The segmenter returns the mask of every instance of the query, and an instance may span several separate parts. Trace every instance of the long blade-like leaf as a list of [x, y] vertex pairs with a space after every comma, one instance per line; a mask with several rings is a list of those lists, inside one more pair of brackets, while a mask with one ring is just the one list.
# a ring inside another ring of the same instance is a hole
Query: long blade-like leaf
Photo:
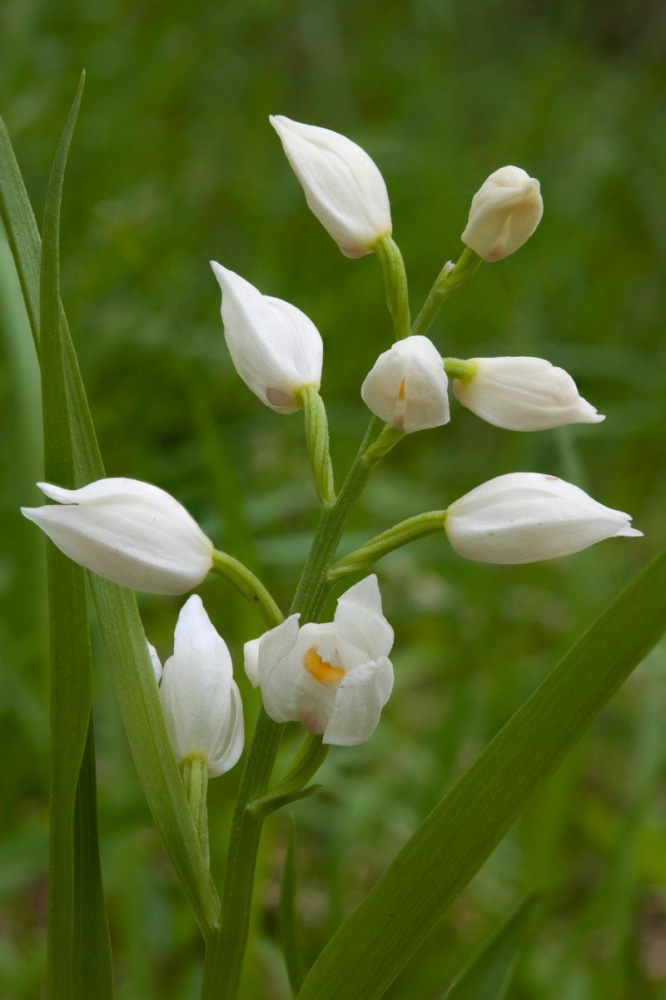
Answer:
[[536, 908], [540, 901], [539, 896], [530, 896], [520, 906], [473, 956], [469, 962], [451, 984], [444, 996], [443, 1000], [503, 1000], [507, 996], [526, 937]]
[[[41, 240], [32, 209], [6, 127], [0, 117], [0, 217], [3, 221], [22, 290], [36, 350], [40, 354], [40, 278]], [[86, 398], [83, 389], [77, 360], [63, 308], [59, 303], [62, 337], [61, 346], [64, 357], [63, 377], [67, 388], [76, 485], [84, 484], [94, 478], [93, 470], [97, 470], [97, 476], [103, 475], [103, 466]]]
[[[219, 906], [214, 887], [202, 858], [181, 780], [164, 725], [156, 685], [134, 594], [93, 576], [91, 580], [103, 638], [113, 673], [124, 723], [133, 756], [151, 812], [201, 926], [206, 931], [216, 922]], [[6, 129], [0, 119], [0, 212], [14, 257], [32, 326], [35, 346], [40, 351], [39, 308], [39, 262], [41, 258], [40, 238]], [[105, 476], [74, 349], [66, 322], [61, 311], [63, 370], [70, 417], [70, 434], [77, 486]]]
[[39, 315], [40, 311], [39, 284], [41, 249], [36, 221], [4, 122], [0, 119], [0, 206], [0, 213], [16, 265], [35, 344], [39, 347]]
[[293, 815], [290, 816], [289, 836], [282, 880], [279, 911], [282, 946], [289, 980], [293, 993], [297, 993], [304, 977], [297, 908], [297, 873], [296, 850], [296, 824]]
[[[49, 544], [48, 573], [50, 636], [50, 704], [51, 732], [48, 957], [48, 996], [57, 1000], [95, 995], [102, 999], [113, 995], [112, 961], [102, 886], [96, 822], [76, 820], [96, 815], [94, 768], [91, 704], [91, 660], [84, 572]], [[49, 480], [70, 485], [74, 483], [75, 467], [70, 441], [70, 424], [60, 330], [59, 257], [59, 222], [65, 167], [80, 104], [84, 81], [82, 77], [56, 153], [46, 198], [40, 273], [40, 314], [45, 473]], [[96, 943], [92, 953], [80, 947], [85, 934]]]
[[299, 1000], [374, 1000], [381, 997], [436, 921], [484, 863], [537, 790], [541, 787], [614, 693], [666, 630], [666, 553], [658, 557], [624, 589], [491, 742], [471, 768], [424, 821], [365, 900], [329, 942], [310, 971], [298, 996]]

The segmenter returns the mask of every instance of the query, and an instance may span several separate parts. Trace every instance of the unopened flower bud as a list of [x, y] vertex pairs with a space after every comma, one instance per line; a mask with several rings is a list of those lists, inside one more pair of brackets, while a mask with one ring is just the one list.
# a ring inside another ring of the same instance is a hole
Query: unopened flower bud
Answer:
[[296, 307], [282, 300], [264, 295], [243, 278], [215, 262], [210, 263], [222, 291], [221, 311], [226, 342], [237, 372], [254, 394], [277, 413], [292, 413], [302, 407], [297, 392], [306, 386], [320, 387], [323, 358], [323, 346], [320, 334], [310, 319]]
[[381, 354], [363, 383], [361, 391], [362, 398], [371, 411], [387, 423], [407, 433], [443, 425], [449, 421], [450, 417], [447, 387], [448, 381], [440, 354], [430, 340], [423, 336], [416, 335], [398, 341], [387, 351]]
[[643, 533], [631, 527], [631, 515], [604, 506], [591, 498], [581, 489], [554, 476], [532, 473], [512, 473], [495, 478], [479, 486], [450, 505], [446, 513], [445, 530], [453, 549], [464, 557], [476, 561], [499, 564], [518, 564], [542, 561], [574, 553], [607, 538], [619, 536], [638, 537]]
[[165, 491], [153, 485], [127, 478], [105, 478], [78, 489], [71, 490], [45, 483], [37, 484], [45, 495], [60, 504], [21, 509], [24, 516], [38, 525], [64, 554], [87, 569], [120, 585], [146, 592], [167, 595], [181, 594], [201, 583], [212, 567], [213, 545], [182, 505]]
[[289, 162], [304, 190], [308, 206], [347, 257], [356, 258], [370, 253], [379, 239], [392, 233], [392, 226], [389, 201], [385, 183], [377, 166], [362, 148], [344, 136], [328, 129], [295, 122], [284, 116], [270, 116], [270, 122], [278, 134]]
[[567, 372], [543, 359], [528, 357], [499, 357], [495, 358], [473, 358], [468, 361], [469, 376], [453, 380], [453, 392], [461, 404], [489, 423], [508, 430], [525, 431], [537, 431], [575, 423], [596, 423], [604, 419], [593, 406], [579, 395], [575, 382]]
[[168, 733], [177, 761], [181, 763], [189, 758], [198, 758], [206, 762], [209, 779], [218, 776], [234, 766], [241, 754], [244, 740], [243, 709], [239, 690], [234, 680], [231, 660], [228, 648], [211, 623], [199, 597], [194, 594], [182, 607], [175, 630], [173, 655], [164, 663], [160, 687], [160, 697]]
[[535, 230], [543, 214], [543, 204], [538, 180], [530, 177], [523, 169], [513, 166], [505, 166], [491, 174], [473, 197], [467, 224], [461, 238], [463, 242], [484, 260], [490, 262], [497, 261], [513, 253], [523, 245]]

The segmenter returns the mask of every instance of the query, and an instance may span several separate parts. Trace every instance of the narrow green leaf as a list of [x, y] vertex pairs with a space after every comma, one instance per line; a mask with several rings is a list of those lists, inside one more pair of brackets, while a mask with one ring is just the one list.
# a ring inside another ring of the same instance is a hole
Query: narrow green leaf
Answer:
[[299, 923], [296, 903], [297, 893], [296, 834], [296, 823], [292, 814], [289, 818], [289, 835], [281, 888], [279, 911], [282, 946], [289, 980], [293, 993], [296, 994], [302, 983], [304, 976], [304, 971], [300, 944]]
[[[0, 119], [0, 213], [12, 253], [23, 295], [36, 350], [40, 354], [40, 277], [41, 239], [29, 199], [4, 122]], [[72, 341], [63, 308], [60, 303], [61, 342], [64, 359], [64, 376], [69, 403], [70, 431], [74, 445], [73, 454], [76, 485], [83, 485], [95, 477], [91, 470], [98, 469], [97, 476], [103, 475], [101, 459]]]
[[65, 125], [56, 153], [47, 190], [42, 235], [42, 247], [39, 290], [41, 343], [42, 395], [44, 418], [45, 474], [53, 481], [70, 484], [74, 479], [74, 462], [70, 441], [69, 401], [64, 376], [64, 364], [60, 331], [59, 247], [60, 208], [67, 157], [81, 101], [84, 80], [82, 76], [76, 96]]
[[529, 896], [520, 906], [476, 952], [450, 985], [444, 996], [444, 1000], [504, 1000], [511, 985], [520, 955], [524, 948], [534, 913], [540, 901], [539, 896]]
[[98, 849], [95, 759], [93, 727], [91, 718], [87, 743], [79, 776], [76, 807], [74, 856], [75, 860], [76, 911], [74, 949], [74, 988], [72, 996], [83, 999], [93, 997], [103, 1000], [113, 997], [113, 968]]
[[[112, 960], [101, 879], [96, 822], [89, 821], [96, 812], [95, 783], [89, 779], [95, 768], [91, 708], [91, 659], [84, 571], [70, 562], [49, 543], [48, 550], [48, 579], [50, 634], [50, 711], [51, 727], [49, 890], [48, 909], [47, 992], [55, 1000], [94, 995], [103, 998], [113, 996]], [[70, 442], [70, 426], [60, 330], [59, 257], [59, 221], [65, 167], [85, 82], [82, 77], [56, 153], [46, 197], [40, 272], [40, 315], [45, 474], [49, 480], [70, 485], [74, 480], [74, 463]], [[85, 935], [96, 944], [91, 952], [80, 947]]]
[[0, 207], [0, 212], [16, 266], [35, 343], [39, 346], [39, 279], [41, 251], [37, 225], [5, 124], [0, 120]]
[[[157, 691], [134, 593], [90, 575], [102, 633], [130, 746], [145, 795], [157, 826], [202, 928], [207, 932], [216, 921], [219, 907], [213, 883], [205, 869], [181, 780], [164, 725]], [[33, 265], [41, 256], [40, 238], [6, 130], [0, 121], [0, 210], [23, 290], [33, 330], [33, 338], [39, 352], [39, 267]], [[76, 486], [104, 477], [104, 471], [74, 349], [62, 311], [60, 330], [63, 346], [63, 374], [66, 385]]]
[[543, 785], [613, 694], [666, 630], [666, 552], [651, 562], [617, 597], [496, 736], [465, 775], [424, 821], [362, 904], [325, 947], [304, 981], [298, 1000], [374, 1000], [381, 997], [444, 910], [450, 905], [494, 850], [539, 787]]

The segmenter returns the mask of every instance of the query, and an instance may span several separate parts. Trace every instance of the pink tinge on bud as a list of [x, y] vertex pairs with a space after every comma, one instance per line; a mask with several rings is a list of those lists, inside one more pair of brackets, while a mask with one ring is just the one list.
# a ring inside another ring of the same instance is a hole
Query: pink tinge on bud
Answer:
[[266, 400], [270, 406], [276, 410], [281, 411], [294, 406], [294, 396], [278, 389], [268, 387], [265, 392]]

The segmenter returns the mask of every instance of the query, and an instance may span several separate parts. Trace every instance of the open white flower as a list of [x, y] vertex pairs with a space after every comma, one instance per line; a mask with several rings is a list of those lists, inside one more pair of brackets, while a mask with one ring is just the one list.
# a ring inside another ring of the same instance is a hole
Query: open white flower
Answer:
[[218, 776], [232, 768], [241, 755], [244, 739], [243, 708], [239, 690], [233, 678], [233, 670], [228, 648], [211, 623], [199, 597], [194, 594], [181, 609], [174, 635], [174, 654], [164, 663], [160, 687], [160, 697], [168, 733], [178, 764], [189, 757], [206, 760], [209, 779]]
[[392, 225], [389, 200], [384, 180], [375, 163], [363, 149], [343, 135], [327, 129], [293, 121], [279, 114], [269, 119], [278, 134], [289, 162], [304, 190], [308, 206], [347, 257], [356, 258], [370, 253], [379, 239], [392, 233]]
[[282, 300], [264, 295], [243, 278], [215, 262], [210, 263], [222, 291], [221, 313], [224, 326], [225, 339], [236, 370], [247, 385], [263, 402], [276, 412], [291, 413], [301, 408], [297, 392], [306, 386], [320, 387], [323, 358], [323, 346], [320, 334], [310, 319], [296, 307]]
[[123, 586], [151, 593], [171, 595], [187, 592], [203, 580], [212, 567], [213, 545], [184, 507], [169, 494], [154, 485], [127, 478], [105, 478], [74, 490], [43, 483], [37, 484], [45, 495], [60, 504], [21, 509], [24, 516], [38, 525], [65, 555], [95, 573]]
[[448, 379], [444, 370], [441, 356], [430, 340], [424, 336], [416, 335], [398, 341], [387, 351], [381, 354], [362, 385], [361, 394], [364, 401], [371, 411], [387, 423], [407, 433], [443, 425], [449, 421]]
[[383, 706], [389, 698], [393, 684], [393, 668], [388, 658], [393, 642], [393, 630], [382, 614], [381, 598], [376, 576], [370, 575], [340, 596], [333, 623], [298, 625], [299, 614], [292, 615], [280, 625], [245, 645], [245, 670], [252, 684], [260, 686], [266, 712], [275, 722], [300, 721], [311, 733], [322, 734], [324, 743], [349, 746], [357, 745], [367, 740], [377, 726]]
[[631, 516], [598, 503], [581, 489], [554, 476], [532, 473], [513, 473], [497, 477], [479, 486], [450, 505], [446, 513], [445, 530], [453, 549], [465, 558], [482, 562], [500, 564], [516, 564], [542, 561], [574, 553], [607, 538], [619, 536], [638, 537], [643, 533], [631, 527]]
[[567, 372], [543, 359], [530, 357], [471, 358], [467, 363], [471, 371], [470, 376], [453, 382], [453, 392], [461, 404], [489, 423], [508, 430], [527, 431], [543, 430], [574, 423], [596, 423], [604, 419], [593, 406], [579, 395], [575, 382]]
[[473, 197], [467, 224], [461, 238], [464, 243], [487, 262], [497, 261], [511, 254], [521, 247], [533, 233], [540, 221], [543, 213], [543, 204], [538, 180], [532, 178], [521, 168], [514, 166], [505, 166], [492, 173]]

